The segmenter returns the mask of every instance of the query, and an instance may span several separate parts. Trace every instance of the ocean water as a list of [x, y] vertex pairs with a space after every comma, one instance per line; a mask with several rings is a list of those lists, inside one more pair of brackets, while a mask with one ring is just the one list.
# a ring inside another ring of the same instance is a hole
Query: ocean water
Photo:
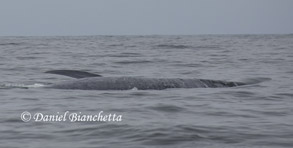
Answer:
[[[53, 147], [68, 148], [124, 147], [129, 148], [169, 147], [234, 148], [289, 148], [293, 147], [293, 35], [199, 35], [197, 36], [102, 36], [52, 37], [0, 37], [0, 147], [7, 148], [27, 147], [32, 148], [49, 148]], [[104, 77], [135, 76], [151, 78], [198, 78], [244, 82], [266, 80], [256, 84], [227, 88], [206, 88], [151, 90], [139, 90], [115, 91], [46, 89], [38, 86], [75, 79], [69, 77], [44, 73], [49, 70], [59, 70], [61, 69], [80, 70], [103, 75]], [[101, 121], [85, 121], [84, 116], [108, 116], [116, 114], [116, 119]], [[31, 86], [27, 90], [19, 86]], [[57, 118], [53, 121], [49, 120], [49, 116]]]

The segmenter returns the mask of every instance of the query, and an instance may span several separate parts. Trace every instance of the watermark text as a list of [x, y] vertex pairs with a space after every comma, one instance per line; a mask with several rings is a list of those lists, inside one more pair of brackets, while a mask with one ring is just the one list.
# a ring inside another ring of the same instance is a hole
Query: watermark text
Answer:
[[20, 117], [22, 121], [27, 122], [31, 121], [38, 122], [83, 122], [121, 122], [122, 120], [122, 115], [121, 115], [114, 113], [108, 113], [108, 114], [101, 111], [95, 114], [84, 114], [81, 112], [72, 112], [66, 111], [62, 113], [58, 112], [57, 112], [53, 114], [47, 114], [39, 112], [31, 114], [30, 112], [26, 111], [22, 113]]

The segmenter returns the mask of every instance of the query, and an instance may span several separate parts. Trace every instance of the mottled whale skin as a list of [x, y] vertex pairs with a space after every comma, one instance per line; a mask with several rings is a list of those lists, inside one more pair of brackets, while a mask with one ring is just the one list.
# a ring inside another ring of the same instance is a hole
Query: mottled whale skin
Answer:
[[47, 71], [46, 73], [58, 74], [73, 77], [78, 79], [62, 82], [45, 86], [46, 88], [67, 89], [91, 90], [128, 90], [132, 89], [145, 90], [160, 90], [172, 88], [213, 88], [230, 87], [234, 87], [238, 86], [245, 85], [245, 83], [239, 82], [232, 82], [216, 80], [200, 79], [191, 79], [169, 78], [153, 78], [131, 77], [102, 77], [99, 75], [81, 71], [69, 70], [55, 70], [51, 71]]

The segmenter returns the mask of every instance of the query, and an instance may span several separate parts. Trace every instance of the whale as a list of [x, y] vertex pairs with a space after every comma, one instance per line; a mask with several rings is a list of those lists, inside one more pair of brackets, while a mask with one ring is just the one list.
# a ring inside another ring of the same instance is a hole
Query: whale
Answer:
[[91, 73], [85, 71], [71, 70], [53, 70], [47, 71], [45, 73], [62, 75], [71, 77], [76, 79], [65, 81], [59, 82], [54, 84], [44, 85], [45, 88], [62, 89], [66, 89], [89, 90], [129, 90], [133, 89], [142, 90], [161, 90], [175, 88], [214, 88], [235, 87], [245, 85], [247, 84], [243, 82], [237, 82], [217, 80], [202, 79], [188, 78], [190, 79], [172, 78], [152, 78], [121, 76], [123, 77], [103, 77], [102, 75]]

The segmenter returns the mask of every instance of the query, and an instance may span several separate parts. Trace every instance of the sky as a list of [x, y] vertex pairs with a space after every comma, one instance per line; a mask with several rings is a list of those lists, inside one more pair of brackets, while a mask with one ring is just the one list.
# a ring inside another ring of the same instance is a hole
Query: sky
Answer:
[[186, 35], [209, 34], [289, 34], [293, 33], [293, 0], [1, 0], [0, 11], [0, 36], [37, 36], [96, 35]]

